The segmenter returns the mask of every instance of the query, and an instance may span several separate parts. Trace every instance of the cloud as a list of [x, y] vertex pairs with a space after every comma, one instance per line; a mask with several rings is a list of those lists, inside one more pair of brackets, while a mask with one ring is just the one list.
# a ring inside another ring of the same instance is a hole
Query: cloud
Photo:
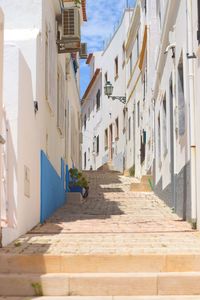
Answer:
[[120, 19], [126, 4], [126, 0], [95, 0], [97, 1], [91, 0], [87, 0], [87, 8], [88, 22], [84, 24], [82, 31], [83, 40], [87, 42], [90, 52], [102, 50], [103, 49], [104, 41], [108, 39], [114, 32], [114, 28]]

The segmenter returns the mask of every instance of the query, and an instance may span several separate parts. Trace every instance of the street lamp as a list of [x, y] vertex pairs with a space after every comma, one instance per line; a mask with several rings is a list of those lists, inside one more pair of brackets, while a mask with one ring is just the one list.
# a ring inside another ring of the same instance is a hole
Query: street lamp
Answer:
[[108, 81], [107, 81], [104, 87], [104, 92], [106, 96], [107, 94], [108, 98], [112, 98], [112, 100], [118, 100], [124, 104], [126, 103], [126, 96], [112, 96], [113, 90], [113, 85]]

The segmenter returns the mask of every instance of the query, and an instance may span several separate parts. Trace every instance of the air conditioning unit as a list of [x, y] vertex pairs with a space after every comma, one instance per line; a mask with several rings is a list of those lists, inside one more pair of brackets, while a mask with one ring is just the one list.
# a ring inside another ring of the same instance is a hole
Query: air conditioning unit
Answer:
[[63, 40], [67, 39], [73, 41], [80, 41], [81, 36], [80, 29], [80, 15], [79, 8], [75, 7], [71, 8], [65, 8], [62, 12], [62, 29], [61, 40]]
[[58, 53], [66, 53], [79, 52], [81, 47], [81, 43], [80, 38], [81, 40], [80, 27], [80, 15], [79, 8], [75, 7], [71, 8], [65, 8], [62, 12], [62, 13], [61, 17], [57, 17], [58, 27], [57, 41], [58, 49]]
[[81, 43], [80, 54], [80, 58], [83, 59], [87, 59], [87, 55], [88, 57], [87, 52], [87, 43]]

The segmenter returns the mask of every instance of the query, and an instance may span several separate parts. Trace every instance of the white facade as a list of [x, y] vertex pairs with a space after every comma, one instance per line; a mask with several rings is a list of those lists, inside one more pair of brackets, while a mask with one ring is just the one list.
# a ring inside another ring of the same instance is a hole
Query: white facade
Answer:
[[5, 46], [4, 69], [4, 90], [3, 94], [4, 108], [4, 134], [6, 138], [6, 142], [3, 148], [3, 154], [5, 158], [3, 166], [3, 172], [5, 177], [2, 202], [4, 206], [7, 224], [3, 231], [2, 245], [7, 244], [39, 223], [41, 211], [41, 193], [42, 189], [40, 175], [42, 167], [40, 153], [44, 152], [54, 172], [61, 176], [61, 159], [71, 167], [72, 165], [80, 167], [80, 112], [79, 89], [79, 73], [75, 74], [71, 54], [58, 54], [56, 42], [56, 15], [60, 14], [60, 8], [59, 1], [55, 0], [44, 1], [40, 0], [32, 0], [14, 1], [0, 0], [0, 5], [5, 13]]
[[[2, 126], [3, 112], [2, 93], [2, 88], [3, 70], [3, 34], [4, 22], [4, 18], [2, 10], [0, 8], [0, 180], [2, 175], [2, 159], [1, 151], [2, 145], [4, 141], [2, 134]], [[0, 200], [2, 196], [2, 180], [1, 180], [0, 181]], [[0, 247], [1, 245], [1, 223], [0, 225]], [[2, 208], [1, 205], [1, 200], [0, 202], [0, 215], [1, 213]]]
[[[114, 170], [123, 171], [125, 167], [126, 150], [125, 146], [126, 134], [125, 130], [126, 125], [124, 122], [123, 110], [125, 110], [125, 105], [117, 100], [113, 101], [104, 94], [104, 88], [106, 81], [110, 81], [114, 88], [113, 95], [120, 96], [125, 96], [126, 90], [125, 54], [124, 48], [125, 44], [125, 40], [127, 33], [132, 13], [132, 10], [127, 9], [124, 14], [122, 21], [120, 25], [104, 52], [95, 53], [89, 58], [89, 62], [91, 70], [91, 81], [83, 97], [82, 108], [82, 131], [83, 135], [82, 156], [82, 167], [87, 170], [90, 169], [96, 170], [105, 164], [109, 164]], [[100, 94], [100, 99], [98, 99], [98, 90]]]

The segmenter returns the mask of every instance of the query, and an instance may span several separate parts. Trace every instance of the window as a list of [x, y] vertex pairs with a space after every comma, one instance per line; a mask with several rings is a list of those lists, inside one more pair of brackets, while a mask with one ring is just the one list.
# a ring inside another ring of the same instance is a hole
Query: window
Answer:
[[129, 125], [129, 129], [128, 134], [129, 142], [131, 139], [131, 117], [129, 117], [128, 123]]
[[85, 151], [84, 156], [84, 169], [86, 169], [87, 163], [87, 155]]
[[160, 122], [160, 114], [159, 112], [158, 119], [158, 158], [159, 166], [160, 168], [161, 158], [161, 137]]
[[84, 116], [84, 130], [86, 130], [87, 118], [86, 113]]
[[96, 109], [99, 110], [100, 108], [100, 98], [101, 94], [100, 96], [100, 91], [99, 89], [96, 95]]
[[146, 98], [147, 84], [147, 66], [145, 66], [145, 71], [143, 77], [143, 100], [144, 102]]
[[55, 71], [57, 67], [56, 56], [55, 57], [56, 49], [56, 44], [54, 40], [55, 40], [54, 33], [51, 29], [47, 24], [46, 29], [45, 52], [45, 97], [52, 111], [56, 109], [56, 73]]
[[130, 72], [130, 77], [132, 74], [133, 67], [132, 60], [132, 52], [129, 58], [129, 62]]
[[137, 105], [137, 114], [138, 124], [138, 128], [140, 125], [140, 102], [138, 102]]
[[126, 113], [127, 111], [125, 107], [123, 110], [123, 133], [125, 133], [126, 129]]
[[98, 156], [99, 152], [99, 136], [97, 136], [96, 143], [96, 153]]
[[200, 0], [197, 0], [197, 5], [198, 19], [198, 25], [197, 38], [199, 45], [200, 43]]
[[139, 32], [138, 30], [137, 37], [137, 57], [139, 57], [140, 45], [139, 36]]
[[105, 83], [107, 83], [108, 79], [108, 76], [107, 71], [104, 76]]
[[166, 94], [165, 94], [163, 99], [162, 106], [162, 119], [163, 123], [162, 127], [163, 135], [163, 152], [164, 156], [166, 155], [167, 151], [167, 121], [166, 106]]
[[116, 118], [115, 123], [115, 140], [118, 140], [119, 138], [119, 120], [120, 119]]
[[64, 134], [65, 112], [64, 95], [64, 83], [65, 85], [64, 79], [64, 75], [61, 67], [58, 67], [57, 76], [57, 126], [59, 130], [62, 135]]
[[90, 107], [88, 107], [88, 122], [90, 119]]
[[161, 15], [161, 5], [160, 0], [156, 0], [157, 15], [159, 20], [159, 28], [161, 29], [162, 16]]
[[118, 77], [118, 57], [116, 57], [115, 60], [115, 81]]
[[105, 150], [109, 149], [108, 148], [108, 129], [105, 130], [104, 140]]
[[122, 66], [124, 69], [125, 64], [126, 56], [125, 41], [122, 46]]
[[178, 105], [179, 123], [179, 135], [184, 135], [185, 131], [185, 104], [184, 87], [184, 80], [183, 63], [183, 58], [182, 53], [181, 55], [178, 66], [178, 72], [177, 76], [178, 84]]

